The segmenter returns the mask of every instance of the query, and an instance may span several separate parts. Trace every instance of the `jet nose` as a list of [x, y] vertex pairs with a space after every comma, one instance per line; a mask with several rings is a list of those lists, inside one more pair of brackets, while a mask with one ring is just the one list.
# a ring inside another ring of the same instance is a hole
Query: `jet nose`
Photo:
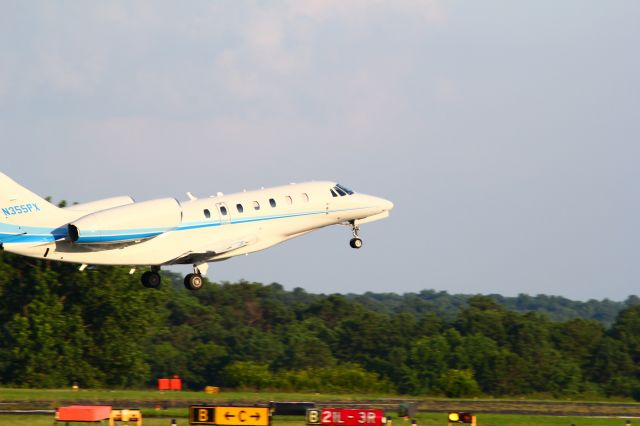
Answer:
[[381, 199], [382, 203], [381, 204], [383, 210], [386, 211], [390, 211], [392, 208], [393, 210], [394, 204], [390, 201], [385, 199]]

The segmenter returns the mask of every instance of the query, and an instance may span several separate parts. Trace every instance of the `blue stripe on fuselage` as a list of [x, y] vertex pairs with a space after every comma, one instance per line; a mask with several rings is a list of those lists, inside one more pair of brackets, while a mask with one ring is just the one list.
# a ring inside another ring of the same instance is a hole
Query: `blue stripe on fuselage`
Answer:
[[51, 234], [47, 235], [25, 234], [10, 234], [0, 233], [0, 243], [40, 243], [53, 242], [55, 237], [55, 236]]

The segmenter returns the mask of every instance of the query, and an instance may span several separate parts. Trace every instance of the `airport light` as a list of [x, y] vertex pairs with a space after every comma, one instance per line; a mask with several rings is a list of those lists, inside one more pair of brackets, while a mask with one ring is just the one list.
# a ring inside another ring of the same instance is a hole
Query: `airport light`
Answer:
[[476, 417], [469, 412], [449, 412], [448, 417], [448, 422], [450, 426], [454, 424], [470, 424], [473, 426], [475, 426], [476, 422]]

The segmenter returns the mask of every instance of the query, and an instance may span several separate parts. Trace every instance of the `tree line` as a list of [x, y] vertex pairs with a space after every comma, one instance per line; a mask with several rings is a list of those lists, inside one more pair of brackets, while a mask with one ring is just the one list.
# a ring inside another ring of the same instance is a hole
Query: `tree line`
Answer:
[[[557, 321], [537, 311], [519, 312], [507, 306], [494, 296], [465, 296], [463, 300], [450, 295], [450, 308], [446, 313], [419, 302], [420, 296], [376, 295], [316, 295], [298, 288], [287, 292], [280, 284], [239, 283], [206, 283], [204, 290], [189, 293], [182, 286], [182, 276], [165, 272], [164, 285], [158, 290], [142, 288], [136, 275], [128, 275], [128, 268], [102, 267], [81, 272], [74, 265], [36, 260], [2, 252], [0, 256], [0, 382], [6, 386], [37, 387], [65, 387], [77, 382], [81, 387], [139, 388], [153, 386], [157, 378], [179, 374], [189, 388], [200, 389], [207, 385], [238, 388], [323, 392], [396, 392], [404, 394], [461, 397], [545, 394], [558, 397], [613, 396], [640, 398], [640, 306], [631, 298], [619, 304], [617, 314], [609, 323], [586, 316]], [[443, 301], [446, 294], [432, 292]]]
[[[629, 296], [625, 301], [618, 302], [607, 299], [601, 300], [592, 299], [585, 302], [571, 300], [561, 296], [538, 295], [534, 296], [523, 294], [513, 297], [508, 297], [496, 294], [491, 294], [486, 296], [507, 308], [520, 313], [535, 312], [544, 314], [550, 319], [556, 321], [565, 321], [578, 318], [597, 320], [607, 326], [613, 324], [619, 312], [627, 307], [640, 304], [640, 297], [633, 295]], [[418, 293], [405, 293], [401, 295], [393, 293], [378, 293], [368, 292], [364, 294], [347, 294], [346, 297], [376, 311], [391, 313], [408, 312], [414, 314], [419, 314], [429, 312], [448, 319], [455, 317], [463, 307], [467, 307], [467, 302], [473, 295], [457, 294], [450, 294], [444, 291], [423, 290]]]

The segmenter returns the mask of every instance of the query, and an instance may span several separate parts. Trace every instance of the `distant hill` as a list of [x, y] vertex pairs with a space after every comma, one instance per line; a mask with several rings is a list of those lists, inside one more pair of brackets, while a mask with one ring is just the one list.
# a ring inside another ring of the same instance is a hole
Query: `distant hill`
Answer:
[[[620, 311], [628, 307], [640, 304], [640, 297], [631, 294], [625, 301], [618, 302], [607, 299], [602, 300], [576, 301], [559, 296], [538, 295], [534, 296], [523, 294], [513, 297], [508, 297], [492, 293], [488, 297], [510, 310], [522, 313], [533, 312], [543, 314], [553, 321], [565, 321], [578, 318], [596, 320], [607, 326], [611, 325]], [[467, 301], [475, 295], [455, 294], [450, 294], [444, 291], [424, 290], [418, 293], [378, 293], [368, 292], [362, 295], [354, 294], [345, 295], [348, 299], [375, 311], [392, 314], [403, 313], [419, 314], [432, 313], [438, 316], [450, 319], [455, 317], [461, 309], [467, 307]]]

